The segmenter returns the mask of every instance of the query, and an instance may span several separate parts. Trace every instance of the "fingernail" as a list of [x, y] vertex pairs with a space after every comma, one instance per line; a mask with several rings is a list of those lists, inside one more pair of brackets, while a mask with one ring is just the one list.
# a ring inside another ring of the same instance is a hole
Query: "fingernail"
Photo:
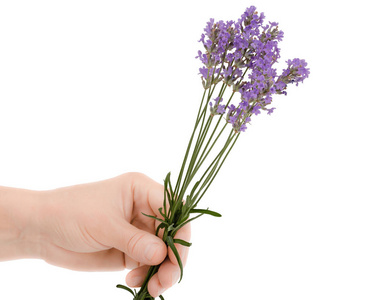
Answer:
[[153, 258], [156, 253], [157, 249], [158, 249], [158, 245], [156, 244], [150, 244], [146, 246], [145, 252], [145, 256], [147, 260], [152, 261]]
[[181, 250], [181, 260], [184, 262], [186, 259], [187, 252], [187, 248], [185, 247], [184, 246]]
[[178, 280], [180, 276], [180, 271], [174, 271], [172, 275], [172, 284], [175, 284]]

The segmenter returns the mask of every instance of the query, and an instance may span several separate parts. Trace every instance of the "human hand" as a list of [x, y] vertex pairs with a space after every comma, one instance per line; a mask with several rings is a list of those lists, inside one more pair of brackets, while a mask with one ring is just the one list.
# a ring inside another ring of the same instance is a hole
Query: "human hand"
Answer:
[[[178, 280], [180, 272], [177, 261], [172, 251], [168, 249], [162, 239], [154, 235], [158, 222], [143, 215], [143, 213], [161, 218], [158, 208], [163, 206], [164, 193], [163, 186], [157, 183], [146, 176], [138, 173], [129, 173], [104, 181], [40, 192], [38, 213], [33, 225], [37, 234], [34, 240], [38, 240], [37, 256], [51, 264], [75, 270], [94, 271], [101, 271], [120, 270], [124, 268], [134, 269], [127, 276], [126, 281], [128, 286], [136, 287], [141, 285], [146, 275], [149, 265], [162, 264], [158, 271], [149, 282], [148, 287], [149, 292], [153, 297], [157, 297]], [[190, 241], [190, 225], [188, 224], [177, 233], [176, 238]], [[176, 243], [177, 248], [184, 264], [186, 263], [188, 248]]]

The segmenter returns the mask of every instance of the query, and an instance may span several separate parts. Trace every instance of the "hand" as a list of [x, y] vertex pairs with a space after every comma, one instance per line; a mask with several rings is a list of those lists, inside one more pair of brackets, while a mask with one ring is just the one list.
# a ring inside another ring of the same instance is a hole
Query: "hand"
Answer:
[[[152, 296], [156, 297], [177, 282], [180, 273], [178, 265], [173, 253], [160, 238], [155, 236], [155, 232], [158, 222], [141, 214], [144, 213], [161, 218], [158, 210], [163, 204], [163, 186], [157, 183], [144, 175], [137, 173], [128, 173], [111, 179], [99, 182], [74, 186], [41, 192], [36, 205], [35, 216], [32, 223], [33, 233], [34, 256], [39, 257], [51, 264], [75, 270], [94, 271], [101, 271], [120, 270], [124, 268], [134, 269], [127, 276], [126, 281], [128, 286], [136, 287], [141, 285], [146, 275], [149, 265], [162, 264], [158, 271], [149, 282], [148, 289]], [[188, 224], [177, 233], [176, 238], [190, 241], [190, 228]], [[187, 257], [187, 248], [181, 245], [175, 244], [185, 265]]]

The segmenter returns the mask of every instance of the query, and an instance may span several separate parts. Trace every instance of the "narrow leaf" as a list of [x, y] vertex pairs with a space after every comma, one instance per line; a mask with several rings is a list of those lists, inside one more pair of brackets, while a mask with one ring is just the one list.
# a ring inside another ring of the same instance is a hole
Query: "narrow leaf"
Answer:
[[134, 296], [135, 296], [134, 292], [130, 288], [120, 284], [119, 284], [115, 287], [123, 289], [129, 292]]
[[187, 195], [186, 198], [186, 205], [185, 203], [184, 208], [190, 206], [190, 205], [192, 201], [192, 199], [190, 195]]
[[180, 278], [179, 283], [182, 279], [183, 275], [183, 265], [181, 259], [177, 250], [174, 244], [173, 239], [171, 236], [168, 236], [166, 240], [169, 247], [170, 247], [174, 254], [177, 260], [178, 264], [180, 268]]
[[222, 215], [216, 212], [206, 209], [192, 209], [191, 208], [190, 213], [196, 213], [207, 214], [211, 215], [215, 217], [221, 217]]
[[174, 198], [174, 193], [171, 183], [170, 178], [168, 181], [169, 190], [171, 194], [172, 198]]
[[[163, 204], [164, 210], [166, 213], [166, 179], [164, 182], [164, 197]], [[168, 172], [167, 179], [169, 174]]]
[[167, 231], [171, 231], [174, 230], [175, 226], [174, 228], [174, 223], [170, 225], [169, 225], [167, 229]]
[[161, 219], [151, 215], [148, 215], [142, 212], [143, 215], [156, 220], [164, 224], [168, 225], [168, 223]]
[[179, 223], [182, 223], [186, 221], [189, 217], [189, 215], [185, 215], [185, 216], [180, 218]]
[[199, 185], [201, 181], [197, 181], [194, 186], [193, 189], [192, 189], [190, 194], [193, 199], [193, 195], [195, 191]]
[[164, 297], [161, 295], [159, 295], [159, 298], [162, 300], [164, 300]]
[[[165, 180], [164, 181], [164, 199], [168, 198], [168, 201], [170, 206], [172, 205], [171, 201], [171, 197], [169, 192], [168, 189], [168, 183], [170, 183], [170, 171], [167, 175]], [[164, 205], [165, 207], [165, 204]]]
[[189, 247], [193, 244], [191, 243], [190, 243], [184, 240], [179, 239], [175, 239], [173, 240], [175, 244], [176, 243], [177, 243], [187, 247]]
[[173, 236], [176, 231], [177, 233], [177, 231], [188, 223], [202, 216], [204, 214], [203, 213], [199, 214], [199, 215], [189, 219], [183, 223], [176, 227], [172, 233]]
[[163, 216], [166, 220], [166, 215], [167, 214], [163, 213], [163, 208], [161, 207], [157, 210], [160, 212], [161, 216]]
[[166, 224], [162, 223], [160, 223], [157, 228], [156, 231], [155, 235], [158, 236], [160, 229], [167, 227], [166, 226]]
[[167, 196], [168, 202], [171, 208], [173, 204], [172, 202], [172, 198], [168, 189], [166, 190], [165, 191], [165, 192]]
[[166, 177], [164, 181], [165, 183], [165, 187], [167, 187], [167, 185], [170, 180], [170, 178], [171, 172], [169, 172]]

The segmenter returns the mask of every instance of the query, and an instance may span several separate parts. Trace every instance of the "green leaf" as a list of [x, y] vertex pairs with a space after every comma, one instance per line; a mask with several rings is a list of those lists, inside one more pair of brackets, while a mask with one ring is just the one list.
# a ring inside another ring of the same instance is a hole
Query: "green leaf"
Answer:
[[164, 219], [167, 219], [167, 217], [165, 213], [163, 213], [163, 209], [161, 206], [158, 210], [160, 213], [162, 217], [163, 215]]
[[206, 209], [192, 209], [191, 208], [190, 213], [198, 213], [211, 215], [215, 217], [221, 217], [222, 215], [216, 212]]
[[135, 293], [130, 288], [120, 284], [119, 284], [115, 287], [123, 289], [129, 292], [134, 296], [135, 296]]
[[180, 268], [180, 278], [179, 283], [182, 279], [183, 275], [183, 265], [181, 259], [177, 250], [174, 244], [173, 239], [171, 236], [168, 236], [166, 240], [167, 243], [169, 247], [170, 247], [174, 254], [177, 260], [178, 264]]
[[169, 172], [168, 174], [164, 182], [164, 197], [163, 204], [164, 210], [166, 213], [166, 179], [169, 178], [167, 177], [171, 175], [170, 174]]
[[148, 215], [142, 212], [143, 215], [151, 218], [161, 222], [162, 223], [168, 225], [168, 223], [161, 219], [151, 215]]
[[201, 181], [197, 181], [194, 186], [190, 193], [190, 194], [193, 199], [193, 195], [195, 191], [199, 185]]
[[169, 172], [166, 177], [164, 181], [165, 183], [165, 187], [167, 187], [167, 183], [171, 180], [170, 179], [171, 172]]
[[158, 236], [160, 229], [165, 228], [166, 228], [166, 224], [162, 223], [160, 223], [156, 230], [156, 231], [155, 235]]
[[164, 207], [166, 212], [166, 196], [168, 199], [169, 205], [172, 206], [172, 205], [171, 201], [172, 202], [170, 194], [168, 190], [168, 182], [170, 185], [170, 171], [167, 175], [165, 180], [164, 181]]
[[159, 295], [159, 298], [162, 300], [164, 300], [164, 297], [161, 295]]
[[187, 195], [186, 198], [186, 204], [183, 206], [185, 207], [189, 206], [191, 203], [192, 199], [190, 195]]
[[178, 239], [174, 239], [173, 242], [176, 243], [180, 244], [184, 246], [189, 247], [193, 244], [191, 243], [190, 243], [184, 240]]
[[174, 223], [170, 225], [169, 224], [167, 231], [171, 231], [174, 230], [175, 226], [174, 228]]
[[169, 205], [171, 208], [173, 205], [173, 201], [172, 203], [173, 199], [170, 194], [169, 190], [166, 190], [165, 193], [166, 193]]
[[172, 198], [174, 198], [174, 193], [171, 183], [170, 178], [167, 179], [169, 179], [168, 182], [169, 190], [171, 194]]
[[180, 218], [179, 223], [182, 223], [186, 221], [189, 217], [188, 213], [186, 216], [185, 214], [185, 216]]
[[173, 236], [177, 231], [188, 223], [202, 216], [204, 214], [202, 213], [200, 214], [199, 215], [189, 219], [183, 223], [176, 227], [172, 233]]

